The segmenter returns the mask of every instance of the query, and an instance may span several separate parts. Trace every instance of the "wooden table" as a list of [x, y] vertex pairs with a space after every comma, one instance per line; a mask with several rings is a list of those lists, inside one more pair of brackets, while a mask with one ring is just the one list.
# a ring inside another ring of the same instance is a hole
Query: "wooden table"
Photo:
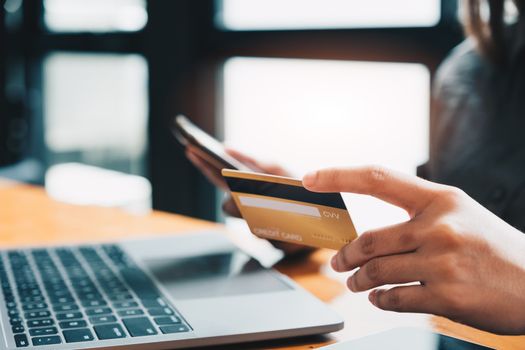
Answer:
[[[42, 188], [19, 184], [0, 180], [0, 247], [4, 248], [17, 246], [46, 245], [81, 242], [107, 241], [147, 235], [175, 234], [188, 231], [213, 228], [223, 230], [223, 226], [212, 223], [172, 214], [157, 212], [141, 216], [131, 215], [117, 209], [75, 206], [57, 202], [50, 199]], [[311, 349], [342, 340], [350, 339], [401, 326], [414, 326], [433, 329], [443, 333], [470, 340], [499, 349], [525, 349], [525, 337], [498, 336], [470, 328], [439, 317], [413, 314], [397, 314], [376, 309], [368, 303], [366, 293], [353, 294], [344, 287], [344, 275], [337, 274], [328, 267], [327, 262], [332, 253], [321, 249], [305, 260], [280, 262], [276, 268], [335, 309], [345, 317], [345, 330], [326, 336], [271, 341], [231, 346], [232, 349]]]

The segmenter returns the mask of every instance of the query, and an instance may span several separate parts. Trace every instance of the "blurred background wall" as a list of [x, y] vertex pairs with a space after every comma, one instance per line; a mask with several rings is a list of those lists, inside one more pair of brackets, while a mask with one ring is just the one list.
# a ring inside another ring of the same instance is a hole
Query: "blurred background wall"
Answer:
[[[438, 64], [462, 38], [458, 17], [458, 3], [454, 0], [129, 0], [1, 0], [0, 13], [0, 175], [47, 186], [57, 196], [70, 194], [84, 186], [82, 196], [98, 190], [82, 184], [94, 183], [103, 196], [132, 197], [148, 194], [153, 208], [214, 220], [220, 217], [220, 194], [186, 161], [182, 149], [172, 138], [167, 127], [169, 118], [177, 113], [184, 113], [204, 129], [230, 145], [262, 159], [280, 163], [297, 176], [317, 167], [364, 164], [381, 164], [412, 173], [428, 157], [428, 137], [431, 83]], [[371, 202], [359, 209], [372, 220], [382, 209], [386, 221], [399, 214]], [[136, 175], [122, 182], [120, 174]]]

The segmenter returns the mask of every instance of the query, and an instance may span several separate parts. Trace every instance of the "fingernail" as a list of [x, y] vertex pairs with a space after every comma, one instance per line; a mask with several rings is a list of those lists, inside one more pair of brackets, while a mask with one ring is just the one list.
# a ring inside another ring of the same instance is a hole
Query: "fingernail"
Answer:
[[375, 305], [376, 297], [376, 291], [378, 290], [372, 290], [369, 294], [368, 298], [371, 303]]
[[338, 270], [337, 259], [337, 255], [334, 255], [331, 260], [331, 265], [333, 269], [337, 271]]
[[313, 172], [307, 173], [303, 178], [303, 185], [306, 187], [311, 187], [315, 185], [317, 178], [317, 172], [315, 171]]
[[189, 160], [195, 160], [196, 158], [194, 154], [192, 153], [190, 152], [192, 151], [188, 151], [187, 150], [186, 155]]
[[354, 275], [348, 278], [347, 285], [350, 290], [350, 291], [355, 292], [357, 291], [355, 287], [355, 275]]

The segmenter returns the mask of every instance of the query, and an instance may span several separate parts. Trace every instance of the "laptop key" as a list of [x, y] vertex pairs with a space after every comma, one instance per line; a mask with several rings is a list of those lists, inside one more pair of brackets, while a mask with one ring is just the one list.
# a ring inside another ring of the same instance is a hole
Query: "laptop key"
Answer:
[[128, 293], [125, 293], [121, 294], [109, 294], [108, 296], [112, 301], [116, 302], [120, 301], [124, 301], [133, 299], [133, 296]]
[[32, 342], [34, 346], [46, 345], [59, 344], [61, 343], [61, 338], [58, 336], [45, 336], [41, 337], [34, 337], [32, 338]]
[[160, 327], [161, 332], [164, 334], [179, 333], [184, 332], [188, 332], [189, 330], [189, 328], [187, 326], [183, 325], [174, 325], [170, 326], [164, 326]]
[[10, 320], [11, 325], [16, 325], [14, 324], [21, 323], [23, 321], [22, 318], [18, 317], [11, 317]]
[[128, 288], [123, 285], [119, 283], [120, 284], [110, 284], [102, 285], [102, 287], [106, 292], [108, 294], [114, 294], [129, 293], [129, 288]]
[[65, 339], [67, 343], [90, 341], [94, 340], [94, 337], [91, 331], [87, 328], [83, 328], [79, 329], [75, 329], [62, 331]]
[[39, 289], [34, 289], [32, 290], [25, 290], [19, 291], [19, 294], [21, 298], [24, 298], [39, 297], [43, 295]]
[[170, 308], [166, 307], [164, 308], [152, 308], [148, 309], [149, 314], [152, 316], [161, 316], [172, 315], [175, 313]]
[[73, 303], [75, 300], [71, 297], [58, 297], [56, 298], [52, 298], [51, 301], [54, 304]]
[[144, 313], [144, 311], [140, 309], [126, 309], [128, 310], [124, 310], [118, 311], [118, 315], [122, 317], [135, 316], [143, 315]]
[[90, 309], [86, 310], [86, 314], [89, 316], [101, 315], [106, 314], [112, 314], [112, 310], [110, 308], [104, 307], [106, 308], [100, 308]]
[[25, 318], [28, 319], [41, 318], [45, 318], [50, 317], [50, 312], [46, 310], [44, 311], [40, 311], [26, 312], [25, 314]]
[[123, 338], [127, 337], [126, 336], [126, 335], [120, 324], [114, 324], [98, 325], [94, 327], [95, 332], [100, 340]]
[[96, 287], [92, 286], [87, 286], [83, 287], [79, 287], [77, 290], [77, 293], [82, 293], [80, 294], [87, 293], [92, 293], [97, 292], [97, 291]]
[[56, 316], [57, 320], [64, 320], [81, 319], [82, 317], [82, 313], [80, 312], [72, 312], [70, 313], [57, 313]]
[[53, 319], [39, 319], [35, 320], [28, 320], [27, 323], [28, 328], [41, 327], [46, 326], [50, 326], [54, 324], [54, 323]]
[[47, 292], [49, 298], [52, 299], [62, 297], [71, 297], [71, 294], [67, 286], [61, 281], [60, 280], [60, 277], [56, 277], [57, 281], [61, 282], [58, 283], [45, 283], [44, 288]]
[[102, 297], [102, 295], [98, 293], [86, 293], [84, 294], [79, 294], [78, 297], [83, 301], [96, 300], [100, 300]]
[[29, 303], [23, 304], [22, 308], [23, 308], [24, 311], [30, 311], [40, 309], [45, 309], [48, 307], [46, 303], [44, 302], [41, 302], [37, 303]]
[[47, 327], [45, 328], [40, 328], [30, 329], [29, 332], [31, 336], [36, 336], [51, 335], [59, 333], [56, 327]]
[[24, 331], [25, 330], [23, 325], [15, 325], [17, 326], [12, 326], [12, 331], [14, 334], [19, 333], [23, 333]]
[[130, 334], [134, 337], [153, 335], [158, 334], [155, 328], [151, 322], [147, 317], [135, 317], [133, 318], [127, 318], [123, 319], [123, 322]]
[[141, 300], [142, 304], [147, 308], [153, 308], [164, 307], [168, 306], [166, 302], [161, 298], [158, 298], [154, 299], [145, 299]]
[[93, 300], [84, 300], [82, 301], [82, 305], [85, 307], [99, 307], [107, 305], [106, 301], [105, 301], [101, 299], [97, 299]]
[[113, 305], [115, 308], [120, 309], [133, 308], [138, 307], [138, 303], [134, 301], [122, 301], [120, 302], [114, 302]]
[[[48, 289], [48, 295], [50, 298], [51, 299], [57, 299], [63, 297], [73, 298], [71, 294], [65, 285], [61, 285], [63, 286], [52, 287], [54, 288], [58, 288], [59, 289], [55, 290]], [[65, 291], [64, 289], [65, 287]]]
[[59, 326], [63, 329], [74, 328], [86, 327], [87, 324], [86, 321], [82, 320], [77, 320], [73, 321], [65, 321], [59, 322]]
[[33, 303], [42, 302], [44, 301], [44, 297], [42, 296], [28, 296], [30, 297], [25, 297], [21, 298], [21, 302], [24, 303]]
[[112, 323], [117, 321], [117, 320], [115, 316], [109, 316], [105, 315], [107, 316], [94, 316], [89, 318], [90, 322], [94, 324], [107, 323]]
[[64, 312], [78, 310], [79, 308], [77, 304], [56, 304], [58, 305], [54, 305], [53, 308], [55, 311], [56, 312]]
[[169, 325], [181, 323], [180, 319], [175, 316], [168, 316], [164, 317], [155, 317], [154, 320], [157, 325]]
[[27, 336], [24, 334], [17, 334], [14, 336], [16, 347], [25, 347], [29, 346], [29, 344]]

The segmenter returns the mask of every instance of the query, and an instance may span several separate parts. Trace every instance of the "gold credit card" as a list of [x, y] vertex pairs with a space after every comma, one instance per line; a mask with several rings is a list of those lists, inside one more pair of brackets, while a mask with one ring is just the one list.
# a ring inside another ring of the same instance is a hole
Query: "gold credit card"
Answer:
[[223, 169], [222, 173], [231, 191], [232, 196], [243, 217], [246, 221], [252, 233], [261, 238], [276, 240], [316, 247], [330, 248], [338, 250], [357, 237], [354, 226], [340, 193], [318, 193], [309, 191], [303, 187], [301, 180], [271, 175]]

